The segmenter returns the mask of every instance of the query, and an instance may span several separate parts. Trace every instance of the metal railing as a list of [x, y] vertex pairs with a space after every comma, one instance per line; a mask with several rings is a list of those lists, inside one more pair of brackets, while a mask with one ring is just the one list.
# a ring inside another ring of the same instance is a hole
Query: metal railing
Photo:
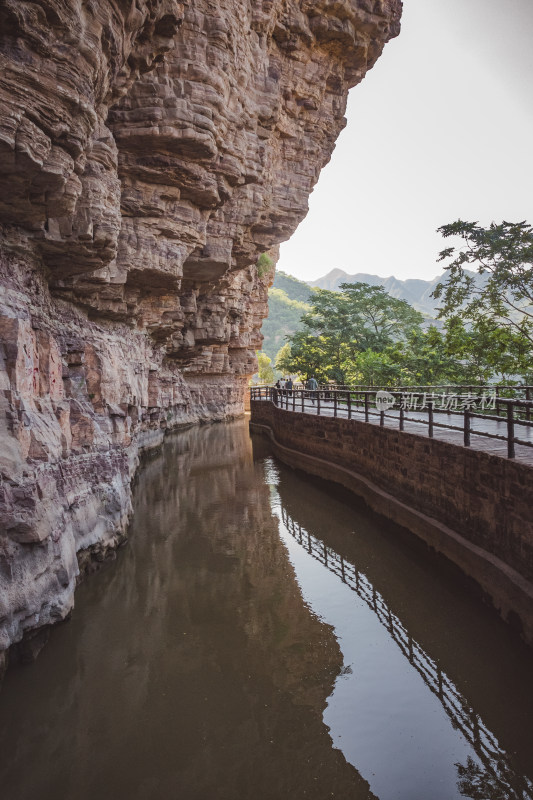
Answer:
[[[507, 458], [516, 458], [516, 444], [533, 448], [533, 401], [519, 398], [505, 398], [492, 393], [492, 386], [478, 394], [451, 394], [425, 391], [377, 389], [333, 389], [324, 386], [314, 390], [295, 388], [289, 390], [268, 386], [251, 388], [251, 401], [270, 401], [277, 407], [290, 411], [361, 420], [366, 422], [389, 427], [397, 425], [400, 431], [404, 431], [406, 421], [422, 426], [430, 439], [435, 437], [435, 429], [440, 428], [463, 433], [462, 442], [466, 447], [471, 447], [472, 435], [507, 442]], [[474, 426], [475, 420], [484, 420], [484, 428]], [[517, 429], [523, 433], [522, 437], [516, 435]]]
[[386, 629], [403, 654], [417, 671], [433, 694], [438, 697], [453, 726], [460, 731], [473, 748], [490, 778], [504, 794], [497, 794], [507, 800], [533, 800], [533, 782], [513, 769], [510, 757], [500, 746], [497, 739], [468, 701], [438, 664], [411, 635], [401, 621], [364, 573], [292, 519], [285, 508], [281, 506], [282, 521], [290, 535], [316, 560], [334, 574], [362, 599]]
[[[462, 384], [402, 385], [398, 384], [393, 389], [397, 391], [408, 392], [436, 392], [448, 394], [480, 394], [484, 392], [492, 392], [498, 397], [504, 397], [528, 400], [533, 400], [533, 386], [522, 384], [511, 385], [489, 384]], [[320, 385], [321, 390], [327, 388], [342, 390], [389, 390], [391, 386], [380, 385], [372, 386], [368, 385], [342, 384], [329, 383]], [[298, 384], [298, 388], [305, 388], [304, 384]]]

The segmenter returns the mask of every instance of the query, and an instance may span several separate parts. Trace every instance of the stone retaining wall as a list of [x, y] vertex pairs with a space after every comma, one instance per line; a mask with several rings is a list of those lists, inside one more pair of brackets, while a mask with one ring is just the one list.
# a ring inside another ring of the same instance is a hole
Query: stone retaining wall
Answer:
[[342, 483], [363, 497], [372, 508], [411, 530], [449, 558], [478, 583], [504, 618], [518, 625], [525, 639], [533, 645], [533, 469], [521, 463], [422, 436], [352, 420], [317, 416], [281, 410], [266, 402], [251, 402], [251, 423], [256, 429], [270, 432], [277, 454], [291, 465]]

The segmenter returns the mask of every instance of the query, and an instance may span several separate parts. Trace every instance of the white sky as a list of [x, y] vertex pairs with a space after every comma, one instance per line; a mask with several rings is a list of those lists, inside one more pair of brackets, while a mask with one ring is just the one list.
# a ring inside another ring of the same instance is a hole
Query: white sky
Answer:
[[445, 245], [436, 228], [460, 218], [488, 223], [501, 220], [533, 222], [533, 106], [530, 93], [533, 76], [533, 0], [405, 0], [401, 34], [385, 47], [384, 53], [362, 83], [351, 91], [347, 111], [348, 124], [310, 199], [310, 212], [290, 241], [282, 245], [278, 268], [302, 279], [313, 280], [338, 267], [350, 273], [365, 272], [388, 277], [430, 279], [443, 272], [435, 257]]

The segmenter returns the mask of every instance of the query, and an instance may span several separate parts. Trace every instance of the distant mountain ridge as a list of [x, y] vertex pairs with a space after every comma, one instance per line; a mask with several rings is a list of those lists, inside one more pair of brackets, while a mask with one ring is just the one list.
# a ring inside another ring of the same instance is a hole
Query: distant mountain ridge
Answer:
[[433, 280], [411, 279], [401, 280], [394, 277], [383, 278], [379, 276], [365, 273], [358, 273], [351, 275], [338, 268], [334, 268], [326, 275], [314, 281], [308, 281], [309, 286], [338, 291], [341, 283], [351, 283], [360, 282], [375, 286], [383, 286], [389, 295], [397, 299], [405, 300], [417, 310], [432, 317], [436, 316], [437, 301], [430, 296], [435, 288], [443, 279], [444, 275], [437, 276]]

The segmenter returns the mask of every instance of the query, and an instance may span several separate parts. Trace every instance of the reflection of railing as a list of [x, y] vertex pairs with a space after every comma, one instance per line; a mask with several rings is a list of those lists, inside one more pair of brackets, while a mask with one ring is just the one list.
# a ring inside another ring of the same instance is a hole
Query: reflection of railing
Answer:
[[533, 781], [515, 772], [506, 753], [501, 749], [497, 740], [452, 681], [409, 633], [400, 620], [392, 611], [382, 596], [363, 573], [320, 540], [312, 535], [292, 519], [282, 506], [282, 520], [288, 532], [314, 558], [323, 565], [359, 596], [376, 615], [405, 656], [419, 673], [430, 690], [437, 696], [455, 728], [460, 731], [473, 748], [488, 773], [489, 782], [505, 792], [505, 800], [533, 800]]
[[[289, 411], [379, 423], [380, 426], [397, 426], [403, 432], [406, 421], [419, 426], [419, 432], [433, 438], [438, 428], [461, 432], [464, 446], [469, 447], [473, 436], [503, 441], [507, 443], [507, 454], [509, 458], [515, 458], [515, 444], [533, 449], [533, 401], [519, 398], [505, 398], [485, 393], [461, 395], [438, 394], [434, 392], [400, 391], [381, 392], [387, 396], [382, 398], [376, 389], [326, 389], [306, 390], [297, 388], [287, 389], [265, 386], [250, 389], [250, 397], [253, 402], [268, 401], [278, 407]], [[474, 420], [482, 420], [480, 427], [473, 427]], [[518, 438], [515, 434], [517, 427], [523, 438]]]

